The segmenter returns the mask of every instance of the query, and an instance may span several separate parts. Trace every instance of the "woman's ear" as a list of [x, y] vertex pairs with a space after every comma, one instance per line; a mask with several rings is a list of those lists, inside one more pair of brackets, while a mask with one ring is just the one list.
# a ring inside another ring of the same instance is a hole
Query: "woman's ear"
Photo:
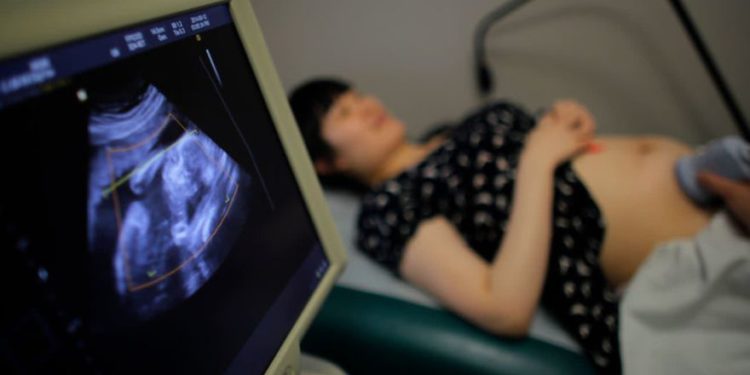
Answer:
[[319, 158], [313, 162], [316, 173], [322, 176], [330, 175], [334, 173], [335, 169], [330, 161], [323, 158]]
[[335, 160], [331, 160], [324, 158], [319, 158], [313, 162], [316, 173], [322, 176], [326, 176], [345, 171], [347, 164], [342, 158], [336, 156]]

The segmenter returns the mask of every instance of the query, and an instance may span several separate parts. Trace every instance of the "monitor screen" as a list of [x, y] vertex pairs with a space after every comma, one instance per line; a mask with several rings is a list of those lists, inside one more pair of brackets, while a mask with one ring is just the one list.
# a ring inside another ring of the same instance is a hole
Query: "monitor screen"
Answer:
[[218, 5], [150, 21], [0, 62], [0, 121], [3, 131], [0, 149], [4, 166], [0, 212], [2, 237], [0, 289], [3, 299], [0, 373], [49, 371], [122, 373], [155, 372], [261, 372], [268, 366], [329, 265], [227, 5]]

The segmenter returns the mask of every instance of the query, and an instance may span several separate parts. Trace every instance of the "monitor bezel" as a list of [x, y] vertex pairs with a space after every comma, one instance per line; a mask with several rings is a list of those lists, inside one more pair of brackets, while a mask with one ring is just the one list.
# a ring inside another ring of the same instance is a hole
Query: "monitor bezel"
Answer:
[[[329, 267], [265, 372], [271, 374], [289, 371], [296, 373], [299, 350], [299, 342], [346, 264], [346, 253], [333, 221], [301, 136], [288, 104], [285, 93], [264, 40], [261, 29], [249, 0], [163, 0], [156, 2], [149, 0], [110, 1], [92, 0], [43, 0], [39, 1], [13, 1], [0, 4], [1, 13], [6, 15], [0, 27], [0, 60], [9, 59], [61, 44], [78, 40], [179, 13], [214, 5], [227, 4], [252, 69], [256, 77], [284, 151], [326, 255], [330, 263]], [[29, 27], [29, 25], [44, 25], [39, 27]]]

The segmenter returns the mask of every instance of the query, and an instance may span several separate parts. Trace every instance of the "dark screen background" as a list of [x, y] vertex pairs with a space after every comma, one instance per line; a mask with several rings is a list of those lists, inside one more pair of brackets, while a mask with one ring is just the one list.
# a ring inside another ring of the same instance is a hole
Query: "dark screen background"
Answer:
[[[226, 367], [253, 331], [267, 309], [318, 240], [238, 36], [232, 26], [225, 26], [200, 34], [200, 38], [188, 38], [87, 73], [59, 81], [47, 88], [50, 92], [0, 112], [3, 131], [0, 150], [3, 169], [1, 217], [3, 226], [0, 268], [0, 292], [4, 296], [0, 348], [0, 372], [78, 370], [98, 372], [219, 372]], [[89, 108], [76, 98], [76, 90], [125, 85], [137, 78], [153, 84], [252, 177], [248, 219], [233, 248], [210, 280], [193, 295], [173, 309], [144, 322], [113, 318], [114, 282], [103, 270], [112, 267], [112, 253], [92, 255], [87, 247], [86, 228], [87, 183], [90, 152], [87, 131]], [[204, 68], [208, 47], [222, 78], [223, 104]], [[251, 157], [224, 106], [232, 113], [252, 153]], [[283, 338], [269, 338], [270, 345], [278, 345]]]

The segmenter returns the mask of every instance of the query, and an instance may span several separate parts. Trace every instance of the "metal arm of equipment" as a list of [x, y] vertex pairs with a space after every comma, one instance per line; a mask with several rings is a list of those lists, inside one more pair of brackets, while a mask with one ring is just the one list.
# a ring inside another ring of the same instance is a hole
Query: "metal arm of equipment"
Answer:
[[496, 22], [507, 16], [530, 0], [509, 0], [501, 6], [484, 17], [479, 23], [475, 31], [474, 36], [475, 65], [478, 88], [482, 97], [487, 97], [492, 90], [493, 84], [491, 73], [487, 65], [486, 56], [486, 52], [484, 46], [484, 41], [491, 26]]
[[[704, 66], [712, 80], [743, 138], [750, 143], [750, 126], [741, 110], [702, 38], [681, 0], [670, 0], [670, 3], [681, 22], [693, 45], [699, 55]], [[493, 89], [493, 82], [490, 70], [487, 63], [486, 53], [484, 42], [490, 27], [496, 22], [507, 16], [531, 0], [510, 0], [486, 16], [479, 22], [474, 35], [475, 71], [479, 92], [482, 97], [487, 97]]]
[[735, 123], [744, 139], [750, 142], [750, 129], [745, 117], [735, 99], [724, 79], [720, 71], [698, 31], [695, 25], [683, 4], [681, 0], [669, 0], [674, 10], [690, 38], [691, 42], [698, 53], [707, 71], [720, 94]]

